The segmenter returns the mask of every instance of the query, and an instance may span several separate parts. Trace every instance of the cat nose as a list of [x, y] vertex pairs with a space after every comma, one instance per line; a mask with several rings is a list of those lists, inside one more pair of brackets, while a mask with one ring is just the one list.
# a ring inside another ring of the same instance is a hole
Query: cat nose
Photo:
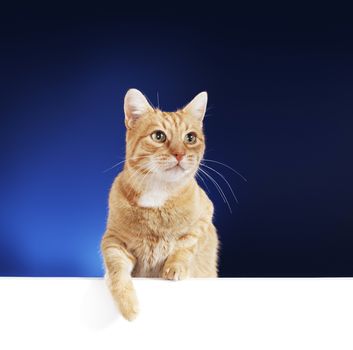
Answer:
[[177, 153], [174, 153], [174, 155], [178, 162], [179, 162], [181, 161], [185, 154], [185, 152], [181, 152]]

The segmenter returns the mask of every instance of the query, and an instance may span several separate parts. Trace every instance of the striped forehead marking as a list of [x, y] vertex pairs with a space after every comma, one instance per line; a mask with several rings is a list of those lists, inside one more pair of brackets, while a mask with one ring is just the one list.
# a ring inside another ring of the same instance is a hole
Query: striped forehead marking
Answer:
[[165, 113], [164, 111], [163, 116], [162, 124], [167, 130], [167, 127], [172, 130], [176, 130], [174, 129], [181, 130], [186, 130], [188, 127], [187, 123], [185, 123], [184, 117], [179, 112]]

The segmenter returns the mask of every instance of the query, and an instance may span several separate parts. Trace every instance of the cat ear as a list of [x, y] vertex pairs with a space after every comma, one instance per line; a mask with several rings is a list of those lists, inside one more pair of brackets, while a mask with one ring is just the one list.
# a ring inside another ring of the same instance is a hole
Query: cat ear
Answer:
[[192, 115], [200, 121], [202, 121], [205, 115], [207, 104], [208, 96], [206, 91], [199, 93], [190, 103], [183, 108], [183, 111]]
[[148, 112], [153, 110], [153, 109], [148, 102], [146, 98], [139, 90], [135, 89], [129, 89], [125, 95], [124, 104], [125, 120], [125, 124], [127, 128], [131, 128], [136, 120]]

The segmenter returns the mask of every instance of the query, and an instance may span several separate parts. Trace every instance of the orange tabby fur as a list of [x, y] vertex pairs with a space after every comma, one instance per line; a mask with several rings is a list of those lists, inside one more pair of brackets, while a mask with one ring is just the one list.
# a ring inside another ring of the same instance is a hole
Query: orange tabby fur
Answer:
[[[217, 277], [218, 239], [216, 230], [212, 222], [213, 212], [213, 204], [195, 180], [195, 175], [205, 150], [204, 136], [202, 126], [207, 100], [207, 93], [201, 93], [183, 109], [168, 113], [151, 107], [139, 91], [131, 88], [125, 98], [125, 123], [127, 128], [126, 141], [126, 160], [123, 171], [117, 176], [112, 186], [109, 197], [109, 213], [106, 231], [100, 244], [104, 260], [107, 282], [112, 295], [124, 317], [129, 320], [134, 319], [138, 312], [138, 303], [132, 282], [131, 276], [142, 277], [161, 277], [167, 279], [177, 280], [189, 277]], [[156, 130], [162, 130], [166, 135], [167, 140], [163, 143], [155, 142], [150, 136]], [[197, 140], [195, 144], [186, 144], [184, 137], [187, 132], [196, 132]], [[178, 154], [182, 157], [180, 164], [181, 169], [176, 165], [172, 167]]]

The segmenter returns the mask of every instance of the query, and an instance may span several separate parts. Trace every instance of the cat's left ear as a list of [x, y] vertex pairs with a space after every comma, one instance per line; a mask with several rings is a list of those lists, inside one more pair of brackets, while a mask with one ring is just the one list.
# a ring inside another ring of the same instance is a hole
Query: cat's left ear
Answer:
[[205, 115], [207, 104], [208, 96], [206, 91], [199, 93], [190, 103], [186, 105], [183, 109], [185, 112], [192, 115], [200, 121], [202, 121]]
[[124, 103], [125, 120], [125, 124], [127, 128], [132, 128], [137, 119], [149, 112], [153, 111], [153, 109], [149, 103], [144, 95], [138, 90], [133, 88], [128, 90], [125, 96]]

